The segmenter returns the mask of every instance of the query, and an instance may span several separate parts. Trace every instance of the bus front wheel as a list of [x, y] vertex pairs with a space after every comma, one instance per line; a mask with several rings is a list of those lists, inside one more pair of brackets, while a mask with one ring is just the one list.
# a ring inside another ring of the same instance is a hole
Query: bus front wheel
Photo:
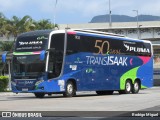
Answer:
[[45, 94], [46, 93], [34, 93], [35, 97], [38, 98], [44, 98]]
[[76, 91], [75, 86], [72, 81], [68, 81], [67, 83], [65, 92], [63, 94], [64, 97], [72, 97], [76, 95]]

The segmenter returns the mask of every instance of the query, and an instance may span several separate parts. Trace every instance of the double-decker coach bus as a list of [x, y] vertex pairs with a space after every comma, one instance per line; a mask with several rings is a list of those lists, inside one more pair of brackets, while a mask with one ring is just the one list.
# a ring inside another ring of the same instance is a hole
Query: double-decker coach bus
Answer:
[[[15, 44], [15, 48], [12, 57], [12, 64], [11, 81], [12, 91], [16, 93], [34, 93], [36, 97], [41, 98], [48, 94], [61, 93], [67, 97], [71, 97], [76, 95], [76, 91], [95, 91], [99, 95], [111, 94], [115, 91], [119, 91], [120, 94], [137, 93], [142, 89], [152, 87], [153, 83], [153, 57], [152, 46], [149, 41], [139, 40], [133, 39], [118, 35], [95, 31], [83, 30], [77, 30], [68, 29], [64, 30], [45, 30], [29, 32], [19, 35], [17, 39]], [[2, 56], [3, 62], [5, 62], [7, 51]]]

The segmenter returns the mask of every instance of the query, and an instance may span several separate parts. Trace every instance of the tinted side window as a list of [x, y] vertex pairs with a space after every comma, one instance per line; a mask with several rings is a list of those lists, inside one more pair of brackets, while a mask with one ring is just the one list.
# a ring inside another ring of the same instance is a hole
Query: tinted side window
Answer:
[[63, 51], [64, 49], [64, 34], [56, 34], [52, 35], [51, 39], [51, 43], [50, 48], [54, 48], [59, 51]]
[[80, 35], [68, 35], [67, 48], [67, 54], [73, 54], [79, 52], [83, 52], [100, 53], [104, 55], [107, 54], [120, 54], [125, 55], [142, 56], [151, 56], [151, 47], [150, 43], [139, 42], [126, 40], [117, 40], [120, 38], [109, 38], [99, 37]]
[[95, 38], [94, 37], [84, 36], [72, 35], [68, 35], [67, 40], [67, 54], [72, 54], [80, 52], [94, 52], [94, 48], [93, 50], [95, 44], [95, 40], [94, 40]]
[[51, 38], [51, 41], [50, 48], [53, 48], [54, 50], [55, 51], [50, 51], [49, 54], [49, 69], [48, 67], [49, 74], [48, 78], [51, 79], [49, 78], [54, 78], [59, 76], [61, 72], [63, 59], [64, 47], [64, 34], [53, 34]]

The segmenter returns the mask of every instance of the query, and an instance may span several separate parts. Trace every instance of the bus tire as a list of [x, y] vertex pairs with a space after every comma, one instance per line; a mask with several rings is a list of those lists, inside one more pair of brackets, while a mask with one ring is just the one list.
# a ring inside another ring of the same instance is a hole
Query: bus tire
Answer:
[[74, 83], [72, 81], [68, 81], [67, 83], [65, 92], [63, 94], [64, 97], [72, 97], [76, 95], [76, 91]]
[[133, 85], [132, 88], [132, 92], [133, 94], [137, 94], [139, 92], [140, 88], [140, 82], [136, 80]]
[[35, 97], [38, 98], [44, 98], [45, 94], [46, 93], [34, 93]]
[[125, 90], [121, 90], [120, 89], [119, 94], [130, 94], [132, 90], [132, 84], [130, 80], [127, 80], [125, 84]]

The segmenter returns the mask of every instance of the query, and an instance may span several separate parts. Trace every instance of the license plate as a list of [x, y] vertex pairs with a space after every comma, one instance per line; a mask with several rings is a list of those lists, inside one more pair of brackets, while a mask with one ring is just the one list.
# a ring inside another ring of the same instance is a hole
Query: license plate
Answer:
[[22, 88], [23, 93], [24, 92], [27, 92], [28, 90], [28, 88]]

